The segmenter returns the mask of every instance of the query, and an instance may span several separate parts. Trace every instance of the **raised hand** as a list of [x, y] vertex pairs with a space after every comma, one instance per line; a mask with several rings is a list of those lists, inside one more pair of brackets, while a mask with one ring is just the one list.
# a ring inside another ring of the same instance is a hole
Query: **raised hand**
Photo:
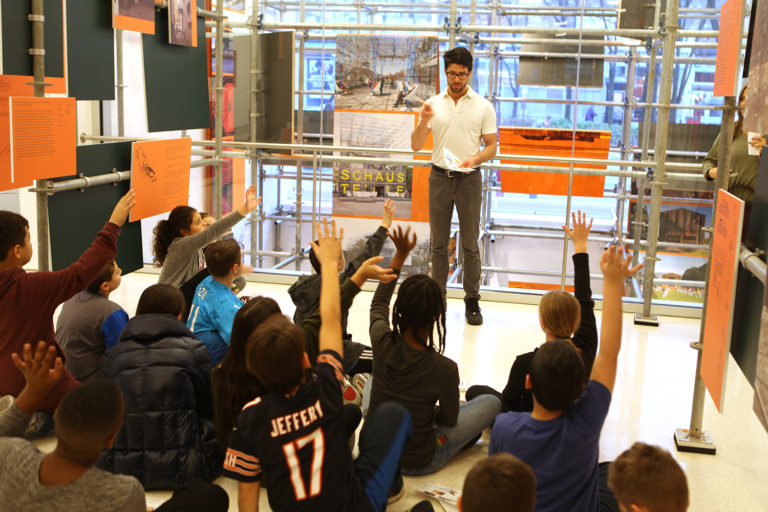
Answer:
[[589, 224], [586, 223], [586, 214], [579, 211], [577, 212], [572, 212], [572, 219], [573, 229], [569, 229], [567, 225], [563, 225], [561, 226], [574, 245], [574, 253], [586, 253], [588, 237], [593, 223], [593, 219], [590, 219]]
[[393, 242], [396, 248], [397, 253], [407, 257], [407, 256], [415, 246], [417, 242], [417, 237], [415, 231], [411, 236], [410, 227], [407, 227], [404, 232], [402, 226], [397, 226], [389, 236], [389, 237]]
[[256, 209], [261, 201], [261, 197], [256, 198], [256, 187], [252, 185], [246, 191], [245, 204], [238, 209], [239, 213], [244, 216]]
[[13, 353], [11, 357], [15, 365], [24, 376], [26, 384], [16, 401], [17, 407], [26, 413], [31, 414], [48, 393], [63, 377], [64, 371], [62, 360], [56, 354], [56, 347], [43, 341], [39, 341], [33, 354], [30, 343], [24, 343], [21, 358], [18, 353]]
[[394, 201], [390, 199], [386, 199], [383, 209], [382, 221], [381, 225], [387, 229], [391, 227], [393, 220], [393, 215], [396, 208]]
[[135, 192], [132, 188], [118, 201], [109, 219], [109, 222], [121, 227], [125, 222], [132, 207], [136, 204], [135, 197]]
[[633, 275], [643, 267], [643, 263], [630, 268], [632, 259], [631, 255], [625, 255], [624, 250], [619, 247], [613, 245], [606, 249], [600, 258], [600, 266], [604, 277], [604, 281], [613, 283], [622, 282], [627, 278]]
[[421, 122], [425, 123], [429, 122], [434, 115], [434, 112], [430, 104], [425, 103], [420, 110], [420, 118]]
[[319, 236], [317, 243], [311, 241], [310, 244], [314, 250], [316, 256], [321, 265], [331, 265], [337, 266], [341, 250], [341, 242], [343, 235], [343, 228], [340, 228], [338, 238], [336, 234], [336, 229], [335, 220], [332, 220], [329, 227], [328, 220], [324, 219], [322, 225], [319, 221], [315, 224]]
[[352, 281], [360, 287], [368, 279], [378, 280], [382, 283], [388, 283], [398, 278], [397, 276], [392, 268], [385, 269], [376, 264], [384, 259], [382, 256], [376, 256], [367, 260], [360, 266], [352, 277]]

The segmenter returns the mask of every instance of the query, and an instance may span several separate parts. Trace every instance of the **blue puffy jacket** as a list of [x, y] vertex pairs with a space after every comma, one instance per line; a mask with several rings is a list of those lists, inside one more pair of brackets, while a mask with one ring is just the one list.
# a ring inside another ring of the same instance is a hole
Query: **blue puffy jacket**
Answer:
[[220, 474], [223, 460], [223, 451], [216, 439], [213, 423], [209, 357], [206, 347], [176, 318], [170, 315], [144, 314], [130, 319], [122, 333], [118, 344], [106, 352], [102, 361], [102, 370], [105, 376], [117, 384], [124, 394], [125, 408], [124, 422], [112, 448], [102, 453], [96, 465], [111, 472], [130, 475], [140, 480], [146, 489], [176, 489], [197, 480], [211, 481]]

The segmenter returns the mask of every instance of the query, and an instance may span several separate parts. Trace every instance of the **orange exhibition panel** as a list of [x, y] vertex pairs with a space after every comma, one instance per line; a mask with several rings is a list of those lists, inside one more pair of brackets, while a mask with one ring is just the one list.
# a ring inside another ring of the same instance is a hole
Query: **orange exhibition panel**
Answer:
[[[607, 131], [587, 130], [579, 130], [574, 133], [570, 130], [541, 128], [499, 127], [499, 153], [506, 154], [533, 156], [599, 159], [607, 159], [610, 145], [611, 132]], [[568, 195], [568, 173], [548, 173], [500, 170], [502, 192], [513, 193], [560, 195]], [[603, 197], [605, 176], [573, 175], [573, 196]], [[504, 164], [511, 164], [568, 168], [569, 164], [564, 162], [557, 162], [510, 160], [500, 160]], [[577, 167], [596, 169], [606, 169], [606, 164], [581, 164]]]

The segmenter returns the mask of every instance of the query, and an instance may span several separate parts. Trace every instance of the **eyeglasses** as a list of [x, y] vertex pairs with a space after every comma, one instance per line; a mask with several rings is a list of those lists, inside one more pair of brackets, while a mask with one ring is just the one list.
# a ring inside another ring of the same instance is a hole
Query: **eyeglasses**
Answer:
[[460, 80], [464, 80], [468, 78], [469, 74], [468, 72], [464, 72], [456, 73], [451, 71], [447, 71], [446, 75], [450, 80], [454, 80], [455, 78], [459, 78]]

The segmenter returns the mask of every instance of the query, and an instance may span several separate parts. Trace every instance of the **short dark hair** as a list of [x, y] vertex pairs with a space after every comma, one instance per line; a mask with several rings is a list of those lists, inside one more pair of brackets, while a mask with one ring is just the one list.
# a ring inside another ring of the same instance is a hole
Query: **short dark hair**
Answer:
[[184, 311], [185, 305], [185, 300], [183, 294], [180, 289], [166, 284], [156, 284], [150, 286], [143, 291], [139, 299], [136, 310], [136, 315], [145, 314], [169, 314], [177, 317]]
[[443, 57], [444, 63], [444, 68], [448, 68], [451, 64], [455, 64], [465, 66], [470, 73], [473, 68], [473, 56], [467, 48], [463, 47], [456, 47], [444, 53]]
[[[442, 293], [438, 284], [431, 277], [424, 274], [416, 274], [407, 278], [400, 286], [392, 311], [393, 332], [401, 337], [409, 327], [413, 332], [427, 328], [429, 333], [428, 340], [422, 340], [427, 347], [443, 353], [445, 346], [445, 310]], [[438, 338], [436, 344], [433, 338], [434, 324], [437, 323], [437, 330]]]
[[302, 363], [305, 350], [305, 341], [303, 333], [296, 325], [283, 315], [274, 315], [261, 324], [249, 337], [246, 349], [246, 366], [250, 372], [268, 392], [288, 393], [296, 386], [300, 384], [304, 375], [304, 369]]
[[96, 294], [100, 293], [100, 287], [103, 283], [111, 281], [116, 267], [116, 263], [115, 259], [111, 259], [110, 261], [106, 263], [95, 280], [88, 285], [87, 290], [91, 292]]
[[467, 474], [464, 482], [461, 499], [462, 508], [463, 512], [482, 512], [496, 510], [507, 510], [511, 512], [533, 512], [536, 500], [536, 478], [532, 469], [518, 458], [508, 453], [498, 453], [477, 462]]
[[60, 402], [56, 411], [55, 426], [57, 438], [69, 445], [75, 444], [80, 448], [98, 448], [98, 446], [87, 446], [90, 444], [103, 441], [119, 427], [123, 419], [123, 397], [122, 392], [115, 383], [102, 378], [98, 378], [87, 382], [67, 392]]
[[572, 405], [581, 394], [584, 387], [586, 370], [581, 357], [571, 342], [566, 340], [548, 341], [538, 348], [534, 356], [529, 372], [532, 385], [532, 392], [536, 400], [546, 409], [552, 411], [563, 410]]
[[657, 446], [636, 442], [612, 462], [609, 467], [608, 483], [611, 488], [618, 503], [628, 508], [632, 505], [644, 506], [651, 512], [682, 512], [688, 509], [689, 501], [689, 491], [685, 473], [669, 452]]
[[232, 267], [236, 264], [241, 263], [241, 248], [237, 241], [230, 239], [215, 241], [205, 249], [205, 256], [206, 262], [209, 272], [212, 276], [222, 278], [228, 275]]
[[17, 245], [24, 247], [26, 238], [26, 230], [29, 226], [27, 219], [20, 215], [9, 211], [0, 211], [0, 261], [5, 260], [8, 256], [11, 249]]

